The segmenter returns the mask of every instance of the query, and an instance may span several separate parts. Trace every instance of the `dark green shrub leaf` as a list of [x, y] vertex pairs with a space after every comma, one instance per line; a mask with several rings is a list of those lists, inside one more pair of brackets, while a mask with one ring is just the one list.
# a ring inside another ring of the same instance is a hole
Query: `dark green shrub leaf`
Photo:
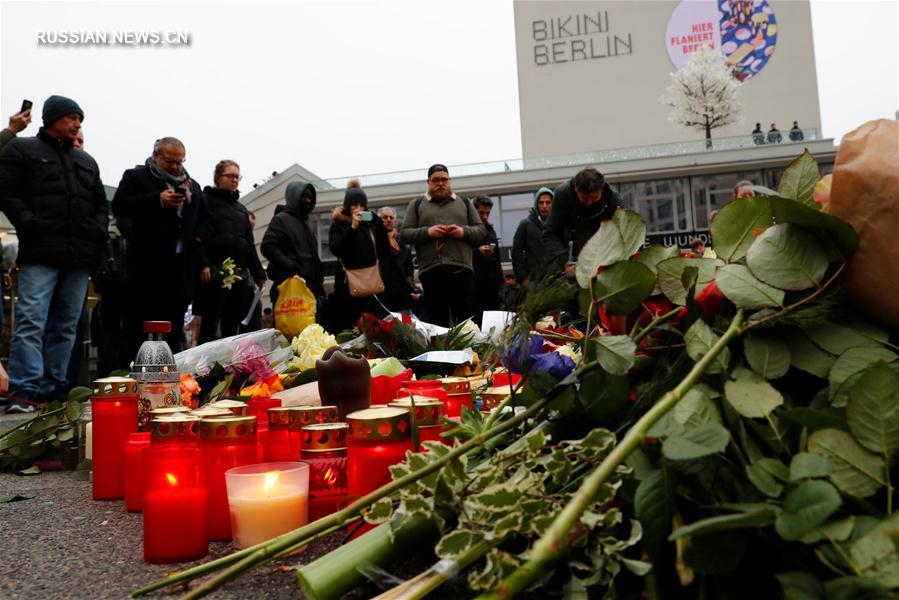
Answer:
[[712, 238], [715, 250], [719, 257], [727, 262], [734, 262], [744, 257], [749, 247], [758, 236], [773, 223], [770, 204], [766, 198], [757, 197], [734, 200], [721, 208], [711, 223]]
[[640, 482], [635, 493], [634, 504], [636, 516], [643, 525], [645, 545], [650, 557], [658, 556], [671, 530], [676, 482], [674, 475], [669, 469], [663, 468], [652, 472]]
[[684, 283], [684, 272], [692, 267], [697, 269], [695, 295], [699, 294], [715, 278], [716, 260], [711, 258], [710, 259], [678, 257], [661, 260], [657, 265], [659, 285], [660, 289], [671, 302], [678, 305], [686, 305], [688, 288]]
[[668, 537], [669, 541], [686, 536], [699, 536], [722, 531], [755, 527], [765, 527], [771, 525], [776, 520], [777, 512], [773, 510], [758, 510], [760, 511], [746, 512], [715, 516], [691, 523], [679, 528]]
[[770, 498], [776, 498], [780, 496], [783, 491], [783, 486], [767, 471], [758, 464], [754, 464], [746, 466], [746, 474], [751, 483], [761, 492], [766, 496]]
[[[82, 403], [89, 399], [93, 391], [89, 388], [84, 386], [77, 386], [69, 391], [68, 398], [67, 396], [68, 401], [73, 401], [77, 402]], [[127, 373], [125, 376], [128, 377]]]
[[783, 404], [783, 396], [764, 379], [754, 372], [742, 366], [737, 366], [731, 374], [731, 379], [727, 380], [724, 387], [726, 399], [734, 409], [744, 417], [753, 418], [767, 417], [774, 409]]
[[[712, 330], [710, 326], [700, 319], [697, 319], [687, 331], [684, 336], [687, 354], [695, 361], [700, 361], [720, 338]], [[729, 349], [725, 348], [715, 357], [715, 360], [707, 367], [706, 372], [712, 374], [723, 372], [727, 369], [730, 357]]]
[[814, 432], [808, 439], [808, 450], [821, 456], [831, 464], [832, 468], [829, 478], [841, 491], [860, 498], [864, 498], [872, 495], [885, 485], [884, 476], [884, 463], [882, 458], [867, 451], [847, 432], [833, 429], [825, 429]]
[[82, 405], [80, 401], [74, 400], [68, 400], [66, 403], [66, 416], [70, 422], [74, 422], [80, 418], [82, 411]]
[[686, 432], [681, 436], [667, 438], [663, 443], [662, 451], [665, 457], [671, 460], [691, 460], [723, 452], [730, 439], [730, 434], [722, 425], [715, 423], [707, 423]]
[[765, 283], [784, 290], [795, 291], [816, 287], [823, 278], [828, 266], [827, 254], [812, 235], [796, 226], [786, 223], [778, 223], [761, 234], [750, 247], [746, 256], [748, 266], [753, 275]]
[[641, 264], [629, 261], [622, 261], [614, 264], [606, 269], [596, 278], [594, 286], [594, 301], [601, 303], [612, 315], [625, 315], [639, 307], [643, 300], [649, 296], [655, 284], [655, 278], [653, 274], [648, 268]]
[[754, 372], [766, 379], [777, 379], [786, 374], [790, 366], [790, 353], [788, 345], [783, 341], [770, 336], [756, 335], [751, 337], [745, 337], [743, 341], [745, 358]]
[[850, 555], [854, 563], [862, 574], [875, 580], [884, 587], [893, 588], [899, 587], [899, 554], [894, 536], [899, 528], [899, 513], [894, 514], [882, 520], [862, 537], [853, 542], [850, 548]]
[[592, 369], [582, 376], [578, 397], [579, 402], [589, 417], [601, 424], [620, 414], [630, 406], [628, 395], [630, 387], [630, 381], [626, 375], [613, 375], [601, 369]]
[[783, 336], [788, 346], [790, 354], [791, 366], [821, 378], [827, 378], [836, 357], [823, 350], [800, 330], [790, 328]]
[[895, 600], [894, 592], [880, 584], [876, 579], [868, 577], [845, 576], [825, 582], [824, 587], [826, 600]]
[[789, 164], [782, 174], [777, 189], [777, 196], [799, 202], [817, 210], [819, 205], [813, 200], [814, 187], [821, 177], [816, 161], [807, 149]]
[[576, 267], [576, 279], [581, 288], [588, 288], [599, 267], [611, 265], [616, 262], [628, 260], [645, 242], [646, 224], [637, 212], [630, 210], [618, 208], [612, 218], [602, 222], [599, 229], [586, 243], [579, 254]]
[[456, 529], [442, 537], [435, 548], [435, 554], [442, 559], [448, 559], [453, 560], [473, 546], [477, 539], [474, 533], [465, 529]]
[[57, 439], [61, 442], [65, 442], [71, 440], [74, 436], [74, 427], [68, 427], [68, 428], [57, 431]]
[[[680, 256], [680, 250], [678, 246], [671, 246], [651, 245], [642, 249], [635, 260], [639, 263], [649, 268], [654, 275], [658, 274], [657, 264], [666, 259]], [[657, 280], [653, 290], [653, 295], [657, 294], [661, 292]]]
[[743, 264], [729, 264], [718, 269], [716, 279], [719, 288], [726, 297], [740, 308], [755, 309], [769, 307], [782, 307], [785, 295], [784, 291], [768, 285], [758, 280]]
[[852, 389], [846, 409], [847, 420], [850, 430], [857, 441], [870, 451], [887, 456], [899, 451], [899, 375], [884, 363], [879, 363], [863, 372]]
[[789, 572], [776, 575], [781, 587], [783, 600], [824, 600], [824, 587], [817, 577], [805, 572]]
[[[829, 374], [829, 399], [836, 405], [843, 405], [848, 399], [850, 391], [855, 388], [855, 384], [841, 392], [841, 386], [854, 375], [859, 374], [879, 361], [887, 363], [899, 360], [899, 356], [886, 348], [878, 347], [855, 347], [847, 350], [840, 355], [834, 363]], [[842, 401], [837, 403], [838, 396], [842, 396]]]
[[721, 423], [721, 417], [716, 404], [711, 399], [711, 388], [703, 384], [697, 384], [686, 393], [677, 403], [669, 413], [676, 424], [682, 425], [685, 431], [709, 422]]
[[820, 478], [829, 475], [833, 470], [832, 466], [827, 459], [817, 454], [809, 452], [802, 452], [795, 455], [792, 459], [790, 466], [789, 475], [790, 481], [797, 482], [803, 479]]
[[833, 262], [840, 256], [847, 259], [855, 252], [858, 246], [858, 236], [852, 226], [838, 218], [785, 198], [773, 197], [767, 199], [770, 203], [772, 215], [776, 223], [790, 223], [796, 225], [813, 234], [822, 246], [829, 249], [834, 249], [831, 258]]
[[364, 519], [367, 523], [374, 524], [379, 524], [388, 522], [393, 514], [393, 501], [389, 498], [382, 498], [370, 506], [367, 511], [363, 514]]
[[797, 540], [823, 523], [841, 506], [842, 501], [838, 492], [830, 483], [823, 481], [807, 481], [802, 483], [789, 493], [784, 501], [783, 512], [776, 518], [775, 529], [782, 539], [789, 541]]
[[882, 347], [881, 340], [878, 334], [883, 331], [868, 329], [866, 324], [860, 323], [856, 324], [846, 321], [841, 323], [827, 322], [812, 326], [804, 327], [803, 331], [816, 345], [829, 353], [837, 356], [843, 354], [846, 350], [856, 347], [870, 347], [875, 348]]
[[807, 544], [814, 544], [823, 541], [831, 540], [840, 541], [844, 541], [850, 537], [855, 525], [855, 517], [851, 516], [846, 518], [830, 522], [820, 526], [799, 538], [801, 542]]
[[597, 359], [601, 367], [611, 374], [620, 375], [626, 374], [633, 365], [635, 358], [636, 345], [630, 336], [623, 335], [615, 336], [601, 336], [594, 338], [597, 352]]
[[804, 407], [798, 407], [784, 410], [778, 413], [782, 420], [813, 431], [824, 429], [834, 429], [848, 431], [848, 425], [843, 417], [835, 411], [830, 409], [816, 409]]

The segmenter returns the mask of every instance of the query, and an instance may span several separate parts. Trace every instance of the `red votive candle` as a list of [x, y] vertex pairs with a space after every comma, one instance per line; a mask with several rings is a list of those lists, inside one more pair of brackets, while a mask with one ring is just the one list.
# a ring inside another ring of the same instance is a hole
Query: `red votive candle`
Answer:
[[487, 414], [493, 411], [510, 393], [508, 386], [502, 387], [489, 387], [484, 389], [481, 393], [481, 409], [482, 413]]
[[208, 495], [203, 482], [200, 450], [196, 447], [181, 446], [169, 443], [152, 444], [143, 451], [144, 493], [143, 508], [144, 560], [151, 563], [171, 563], [195, 560], [208, 554], [207, 524], [207, 511]]
[[150, 445], [150, 432], [138, 432], [129, 434], [128, 440], [125, 444], [124, 453], [125, 457], [124, 490], [125, 503], [127, 510], [134, 512], [141, 512], [143, 496], [142, 489], [142, 450]]
[[286, 407], [274, 407], [268, 409], [267, 417], [268, 421], [268, 432], [265, 439], [264, 447], [263, 462], [298, 462], [300, 452], [299, 440], [296, 435], [292, 441], [290, 433], [290, 409]]
[[226, 488], [225, 471], [232, 468], [253, 464], [257, 462], [256, 427], [255, 416], [235, 416], [230, 414], [225, 417], [211, 417], [202, 419], [200, 423], [200, 435], [204, 466], [206, 486], [209, 496], [207, 519], [207, 532], [209, 540], [232, 540], [231, 521]]
[[360, 497], [380, 487], [391, 480], [388, 467], [403, 461], [407, 450], [413, 450], [409, 433], [408, 410], [400, 407], [380, 406], [350, 413], [346, 419], [348, 427], [347, 446], [347, 459], [348, 493], [350, 497]]
[[94, 392], [91, 399], [92, 405], [93, 454], [92, 459], [93, 477], [92, 488], [94, 500], [111, 499], [119, 499], [124, 497], [124, 446], [129, 434], [138, 431], [138, 386], [136, 381], [128, 378], [111, 377], [95, 380], [94, 385]]
[[291, 444], [302, 450], [302, 442], [301, 429], [309, 425], [327, 423], [334, 423], [338, 421], [338, 407], [326, 405], [324, 406], [298, 406], [289, 408], [289, 425], [291, 440]]
[[461, 417], [461, 406], [466, 406], [469, 410], [473, 409], [470, 387], [470, 382], [467, 378], [459, 377], [449, 377], [440, 379], [447, 393], [446, 404], [446, 415], [449, 417]]
[[[415, 395], [396, 399], [390, 403], [390, 406], [401, 407], [408, 411], [410, 416], [410, 425], [413, 425], [412, 416], [416, 417], [414, 423], [418, 430], [419, 443], [426, 441], [436, 441], [447, 443], [440, 435], [443, 427], [442, 419], [445, 408], [443, 402], [434, 398], [423, 396]], [[420, 447], [414, 451], [422, 451]]]
[[302, 449], [301, 460], [309, 465], [309, 519], [313, 521], [337, 511], [345, 504], [348, 492], [347, 481], [347, 425], [343, 423], [323, 423], [304, 426], [300, 433]]
[[266, 429], [268, 425], [267, 417], [268, 409], [276, 407], [281, 407], [281, 400], [277, 398], [273, 398], [253, 397], [247, 403], [248, 415], [257, 416], [257, 421], [258, 429]]
[[176, 448], [192, 448], [199, 449], [199, 432], [200, 418], [187, 413], [179, 413], [153, 418], [150, 423], [150, 447], [160, 445], [172, 446]]
[[205, 405], [199, 409], [208, 408], [213, 408], [226, 409], [232, 412], [236, 416], [246, 416], [248, 413], [248, 406], [246, 402], [232, 399], [222, 399]]
[[493, 373], [493, 384], [495, 387], [510, 386], [510, 382], [512, 386], [518, 385], [522, 377], [520, 374], [516, 374], [505, 371], [499, 371]]

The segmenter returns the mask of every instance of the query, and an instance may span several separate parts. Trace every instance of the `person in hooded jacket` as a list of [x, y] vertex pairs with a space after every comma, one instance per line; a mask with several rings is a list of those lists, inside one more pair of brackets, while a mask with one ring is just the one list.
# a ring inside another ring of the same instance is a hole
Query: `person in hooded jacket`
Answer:
[[304, 279], [310, 291], [316, 296], [319, 308], [324, 297], [323, 270], [318, 250], [318, 242], [309, 219], [310, 215], [316, 204], [316, 191], [313, 185], [304, 181], [294, 181], [289, 183], [285, 191], [286, 204], [276, 207], [274, 216], [269, 224], [260, 246], [261, 253], [269, 262], [267, 269], [268, 278], [273, 281], [271, 295], [273, 306], [277, 300], [277, 287], [287, 278], [298, 275]]
[[199, 343], [237, 334], [240, 326], [250, 307], [255, 293], [251, 280], [260, 288], [264, 283], [265, 275], [257, 254], [246, 207], [239, 200], [240, 167], [233, 160], [222, 160], [215, 166], [213, 181], [215, 186], [206, 186], [203, 191], [207, 204], [209, 215], [202, 237], [205, 248], [205, 253], [213, 267], [220, 267], [227, 258], [231, 258], [235, 265], [235, 271], [242, 279], [231, 284], [230, 289], [224, 288], [220, 277], [215, 277], [212, 268], [204, 267], [201, 271], [196, 305], [202, 318], [200, 328]]
[[550, 213], [554, 195], [553, 191], [547, 187], [541, 187], [534, 196], [534, 205], [526, 218], [520, 221], [513, 238], [512, 255], [513, 270], [517, 283], [526, 288], [530, 280], [539, 280], [545, 267], [546, 259], [546, 253], [542, 237], [545, 223]]
[[333, 255], [339, 259], [334, 278], [334, 302], [337, 308], [331, 312], [331, 326], [337, 331], [354, 327], [363, 311], [383, 317], [386, 313], [375, 296], [355, 297], [351, 295], [347, 282], [345, 268], [356, 269], [373, 266], [378, 261], [381, 277], [387, 287], [383, 265], [391, 260], [388, 233], [379, 217], [368, 211], [367, 196], [357, 180], [351, 180], [345, 193], [343, 205], [332, 210], [332, 222], [329, 232], [329, 246]]

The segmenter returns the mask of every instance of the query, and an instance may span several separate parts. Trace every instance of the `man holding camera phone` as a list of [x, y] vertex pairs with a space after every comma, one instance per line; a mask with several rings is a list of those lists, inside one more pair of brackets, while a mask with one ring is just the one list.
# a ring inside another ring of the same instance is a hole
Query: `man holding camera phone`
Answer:
[[0, 131], [0, 148], [17, 136], [17, 134], [25, 130], [32, 120], [31, 110], [33, 105], [31, 101], [27, 99], [23, 101], [19, 112], [9, 117], [9, 126]]

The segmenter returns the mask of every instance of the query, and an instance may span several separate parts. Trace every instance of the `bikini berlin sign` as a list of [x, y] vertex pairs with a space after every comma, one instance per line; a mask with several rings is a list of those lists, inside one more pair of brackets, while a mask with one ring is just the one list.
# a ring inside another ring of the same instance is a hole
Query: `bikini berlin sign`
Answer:
[[633, 54], [632, 33], [616, 31], [610, 27], [609, 13], [605, 10], [593, 11], [535, 20], [531, 21], [534, 63], [539, 66], [608, 58]]
[[682, 0], [673, 11], [666, 28], [666, 47], [669, 58], [675, 67], [679, 69], [687, 63], [692, 53], [704, 46], [720, 49], [727, 65], [732, 68], [735, 77], [743, 82], [755, 75], [767, 64], [774, 52], [777, 40], [778, 28], [774, 13], [767, 0]]

